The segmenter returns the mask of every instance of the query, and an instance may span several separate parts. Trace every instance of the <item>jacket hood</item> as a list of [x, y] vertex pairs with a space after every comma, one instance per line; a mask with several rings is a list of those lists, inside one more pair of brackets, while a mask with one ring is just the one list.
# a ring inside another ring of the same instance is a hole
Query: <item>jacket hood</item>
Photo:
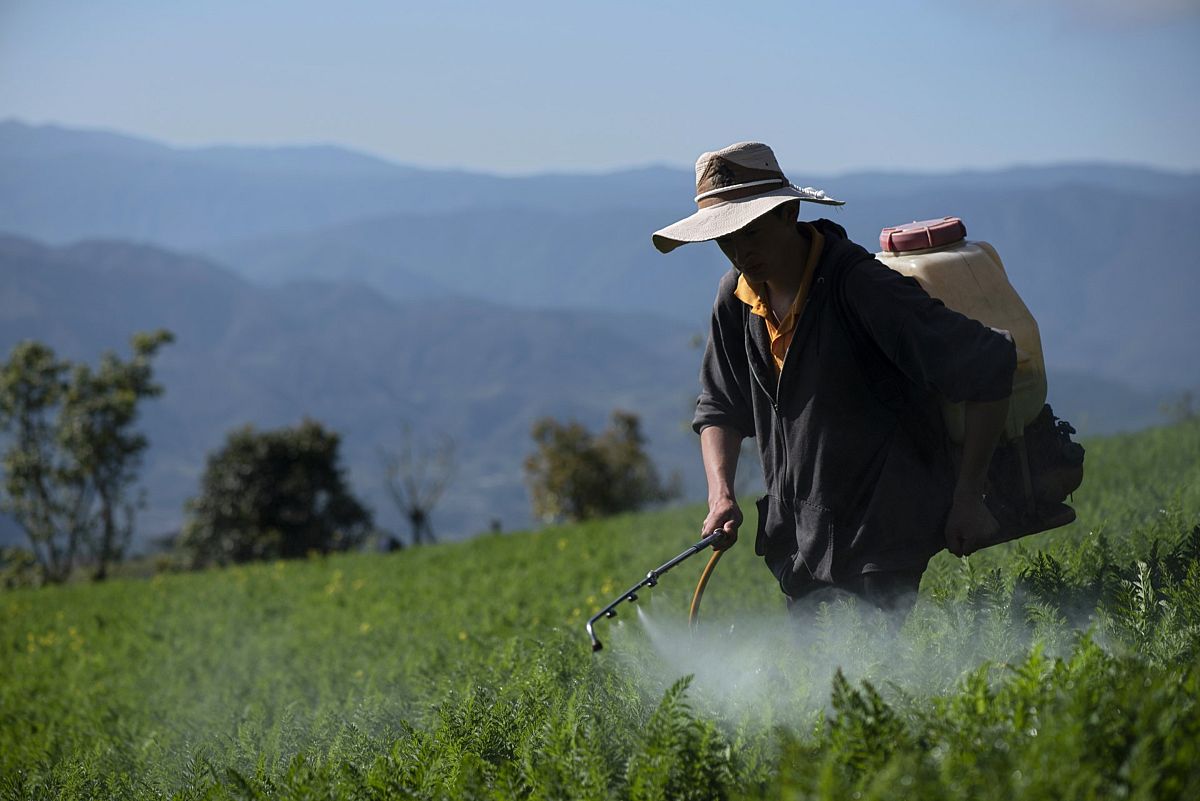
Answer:
[[827, 239], [837, 239], [846, 240], [848, 237], [846, 230], [840, 225], [826, 218], [822, 218], [808, 222]]

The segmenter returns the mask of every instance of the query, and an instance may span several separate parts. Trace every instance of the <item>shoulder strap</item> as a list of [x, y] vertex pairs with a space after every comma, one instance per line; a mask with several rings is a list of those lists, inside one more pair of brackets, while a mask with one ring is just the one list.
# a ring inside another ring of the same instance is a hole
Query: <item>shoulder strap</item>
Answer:
[[831, 279], [833, 305], [860, 367], [864, 372], [869, 389], [878, 402], [893, 412], [904, 429], [916, 446], [923, 460], [930, 463], [944, 453], [944, 429], [940, 420], [940, 409], [936, 405], [934, 395], [914, 383], [892, 362], [864, 329], [856, 314], [851, 311], [847, 294], [846, 275], [861, 258], [870, 256], [859, 246], [837, 255], [834, 264]]
[[905, 384], [912, 384], [891, 362], [879, 347], [863, 328], [856, 315], [850, 308], [850, 301], [847, 295], [847, 274], [863, 255], [860, 249], [847, 249], [837, 255], [833, 262], [830, 280], [833, 304], [842, 327], [851, 343], [857, 362], [864, 372], [871, 391], [882, 404], [898, 414], [908, 407], [911, 393], [905, 391]]

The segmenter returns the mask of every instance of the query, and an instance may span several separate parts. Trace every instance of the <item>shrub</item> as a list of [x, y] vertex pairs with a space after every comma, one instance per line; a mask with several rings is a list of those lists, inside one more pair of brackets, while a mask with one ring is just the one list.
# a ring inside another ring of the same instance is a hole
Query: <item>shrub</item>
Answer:
[[645, 450], [638, 417], [631, 413], [615, 411], [609, 428], [596, 437], [577, 421], [563, 424], [551, 418], [541, 418], [534, 423], [531, 433], [538, 450], [525, 460], [525, 470], [535, 517], [547, 521], [576, 521], [640, 509], [650, 504], [667, 500], [679, 494], [676, 480], [665, 486]]
[[298, 427], [259, 432], [248, 426], [231, 432], [223, 448], [209, 457], [198, 497], [188, 502], [189, 517], [182, 532], [181, 548], [190, 555], [192, 565], [237, 563], [263, 559], [301, 557], [312, 551], [324, 552], [346, 550], [362, 543], [371, 528], [371, 514], [350, 492], [344, 480], [339, 454], [340, 437], [314, 421], [306, 420]]

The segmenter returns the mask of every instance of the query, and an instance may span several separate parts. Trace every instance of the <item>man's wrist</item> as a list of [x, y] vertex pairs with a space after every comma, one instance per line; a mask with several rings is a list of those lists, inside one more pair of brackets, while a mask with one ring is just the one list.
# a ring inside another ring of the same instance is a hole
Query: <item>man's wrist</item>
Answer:
[[967, 484], [960, 484], [955, 487], [954, 496], [954, 501], [965, 500], [986, 500], [986, 486]]

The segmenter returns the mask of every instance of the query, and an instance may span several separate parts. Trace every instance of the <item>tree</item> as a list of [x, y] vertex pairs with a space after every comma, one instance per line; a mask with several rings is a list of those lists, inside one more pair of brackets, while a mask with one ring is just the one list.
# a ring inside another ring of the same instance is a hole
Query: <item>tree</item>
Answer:
[[433, 543], [435, 538], [430, 520], [431, 513], [453, 476], [455, 469], [455, 444], [449, 437], [442, 437], [437, 444], [430, 447], [416, 444], [410, 427], [405, 426], [400, 447], [396, 453], [383, 452], [381, 456], [385, 469], [385, 487], [397, 507], [409, 522], [412, 533], [412, 544]]
[[132, 535], [135, 503], [127, 496], [136, 479], [136, 471], [148, 442], [144, 436], [131, 430], [140, 398], [161, 396], [162, 387], [154, 382], [150, 361], [159, 348], [173, 340], [173, 335], [163, 329], [155, 332], [135, 334], [132, 339], [133, 359], [124, 363], [111, 352], [104, 353], [95, 372], [83, 363], [74, 367], [64, 404], [65, 428], [62, 438], [94, 489], [97, 498], [98, 528], [91, 540], [96, 579], [105, 579], [109, 564], [121, 560]]
[[562, 424], [552, 418], [542, 418], [534, 422], [531, 433], [538, 450], [526, 459], [525, 468], [534, 514], [538, 519], [575, 521], [639, 509], [649, 504], [668, 500], [678, 494], [677, 480], [664, 487], [650, 458], [646, 455], [638, 417], [630, 413], [615, 410], [609, 428], [595, 437], [578, 422]]
[[249, 425], [231, 432], [222, 448], [209, 456], [198, 496], [187, 503], [188, 518], [181, 533], [180, 546], [189, 555], [193, 566], [247, 562], [261, 559], [302, 557], [312, 551], [325, 553], [359, 546], [373, 527], [370, 512], [352, 495], [345, 482], [339, 456], [340, 436], [307, 418], [297, 427], [258, 432]]
[[644, 449], [645, 441], [640, 429], [640, 420], [636, 415], [618, 410], [613, 412], [610, 427], [597, 438], [596, 446], [609, 469], [610, 481], [609, 493], [612, 499], [612, 506], [616, 511], [635, 510], [651, 504], [667, 500], [678, 495], [677, 480], [666, 487], [661, 483], [656, 469]]
[[5, 474], [3, 507], [24, 529], [47, 581], [64, 581], [70, 574], [79, 556], [86, 556], [94, 564], [94, 579], [104, 579], [111, 564], [122, 558], [132, 532], [136, 502], [130, 495], [148, 440], [133, 429], [141, 400], [162, 394], [162, 387], [153, 381], [151, 360], [161, 346], [174, 340], [170, 332], [162, 330], [132, 336], [133, 355], [127, 362], [106, 351], [96, 368], [59, 359], [50, 347], [34, 341], [19, 342], [0, 371], [0, 426], [13, 436], [4, 455]]

